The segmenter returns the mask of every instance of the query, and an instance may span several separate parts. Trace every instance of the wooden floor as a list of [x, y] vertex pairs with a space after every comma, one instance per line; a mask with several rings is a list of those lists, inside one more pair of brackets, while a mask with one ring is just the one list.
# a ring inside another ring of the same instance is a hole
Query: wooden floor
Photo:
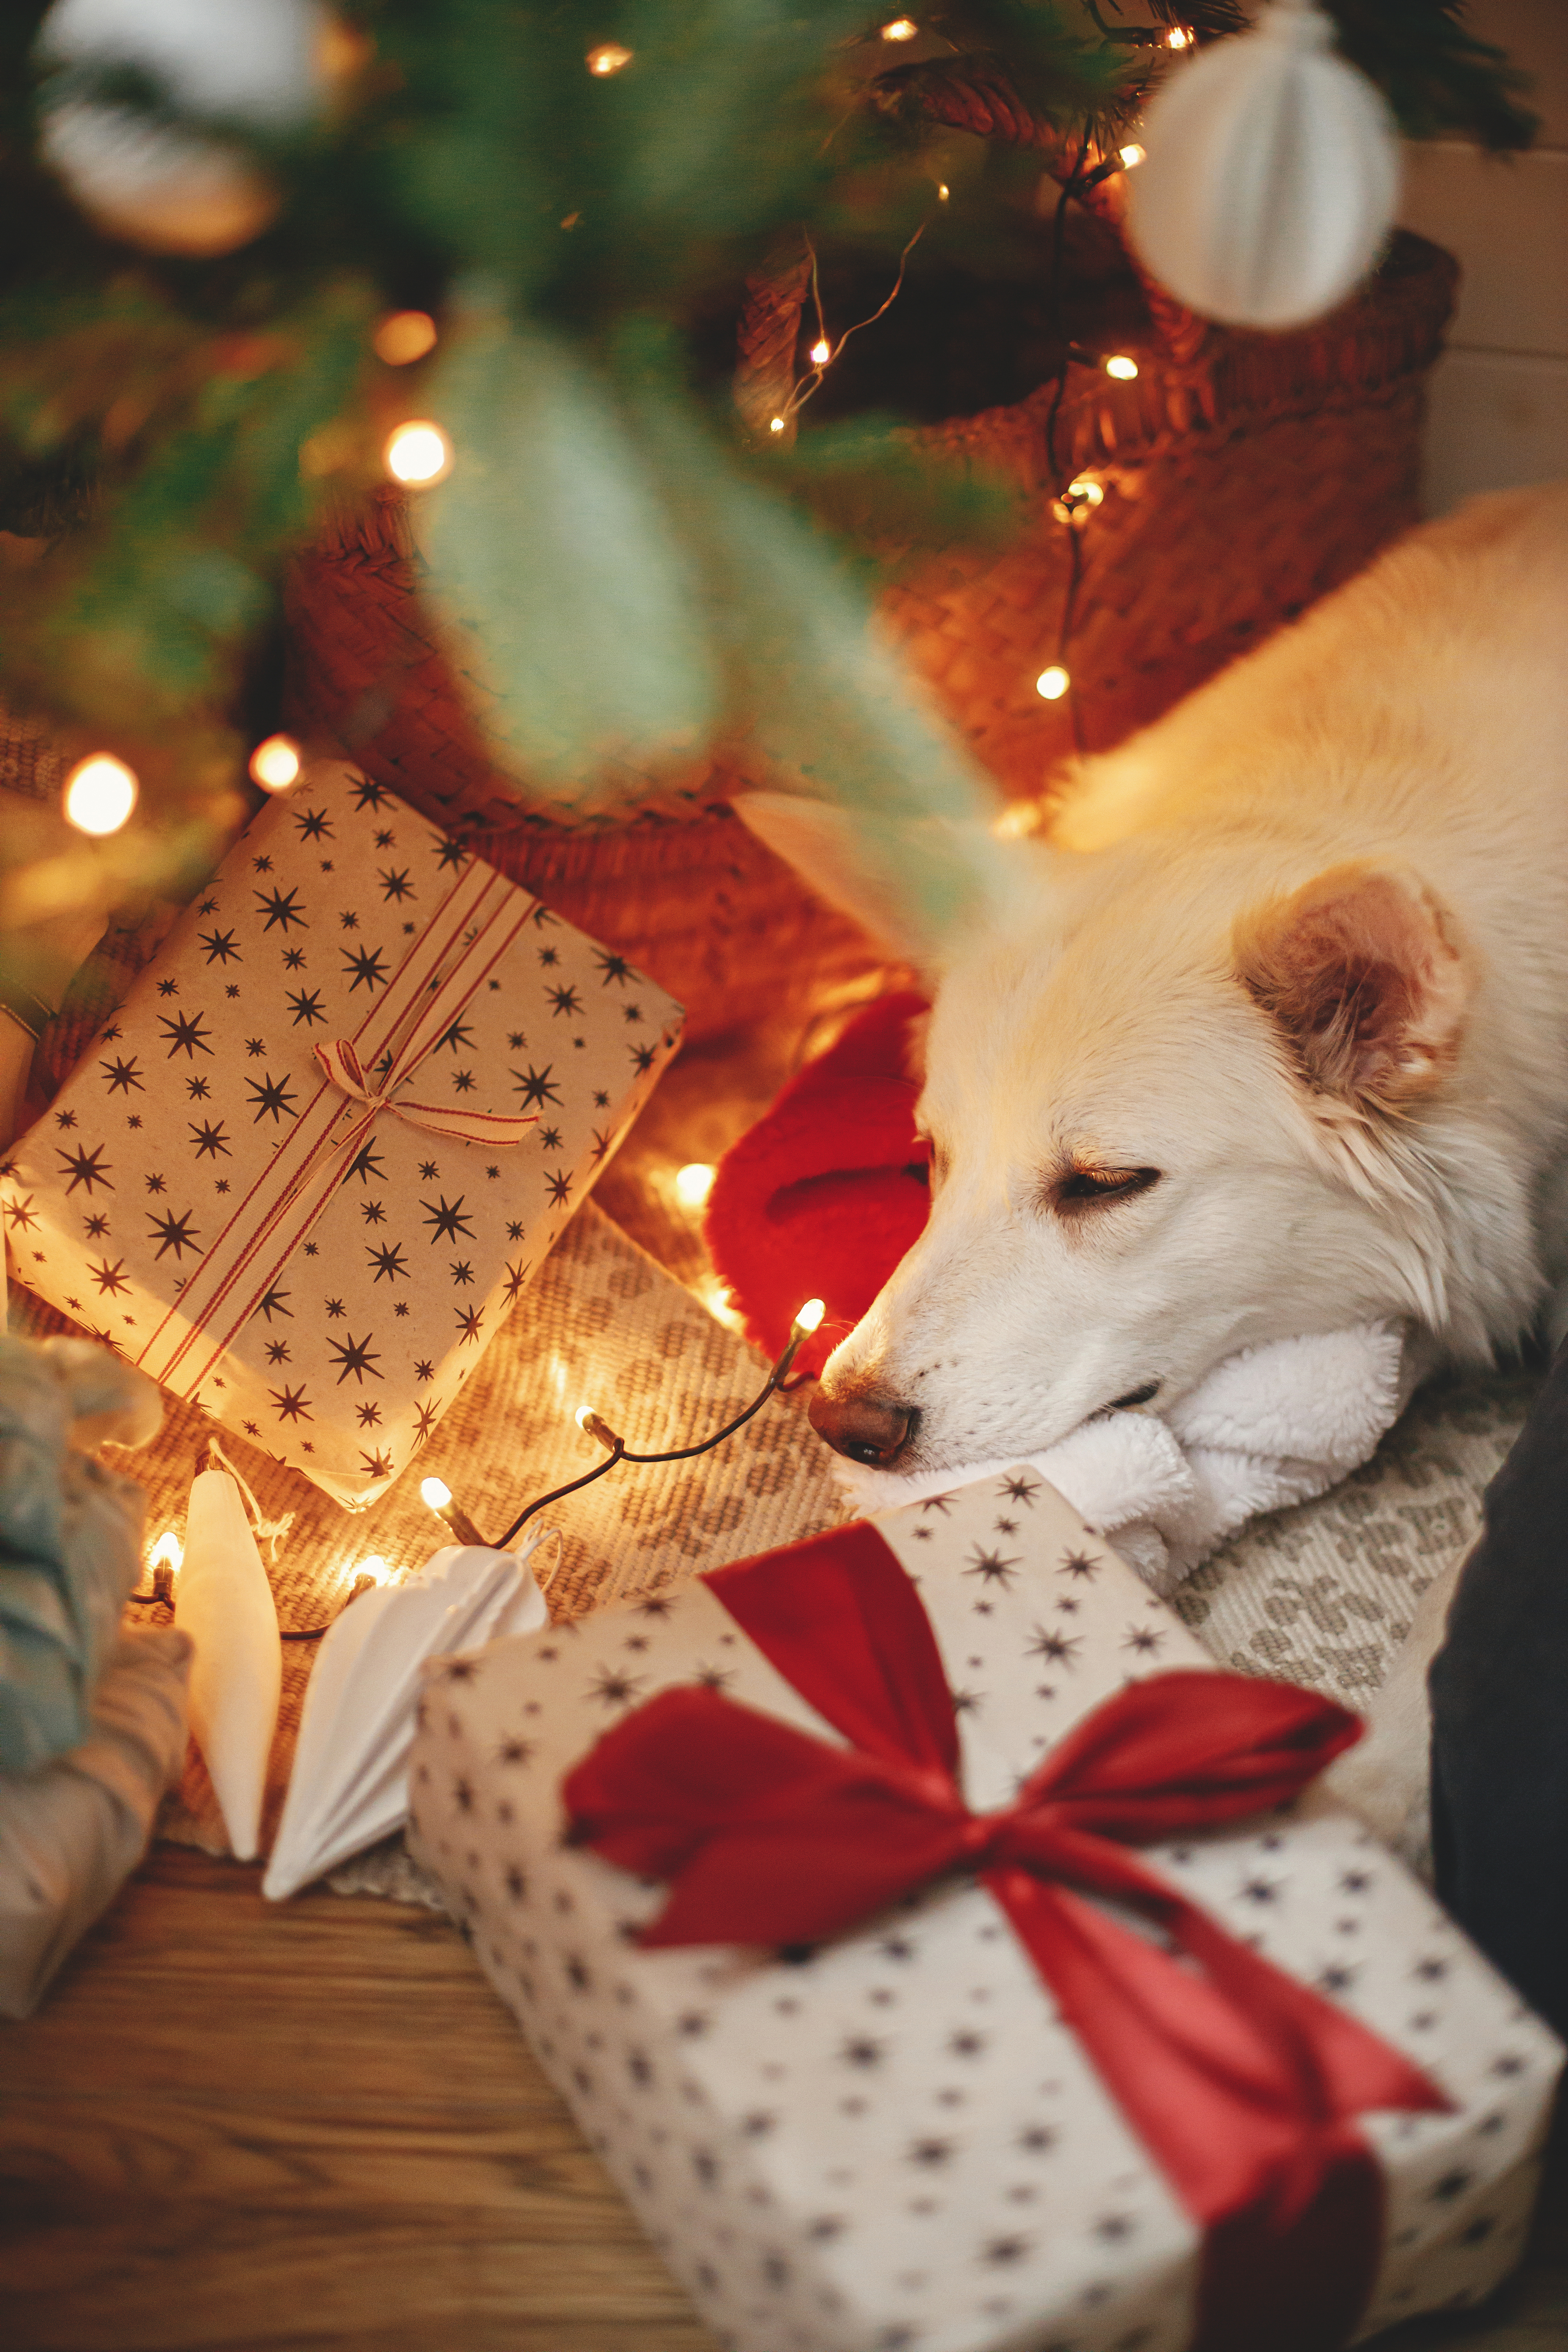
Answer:
[[[158, 1847], [27, 2025], [0, 2026], [0, 2343], [10, 2352], [713, 2352], [712, 2343], [640, 2236], [449, 1922], [412, 1907], [317, 1894], [279, 1909], [260, 1902], [256, 1870]], [[1528, 2267], [1479, 2321], [1417, 2324], [1384, 2341], [1391, 2352], [1541, 2352], [1568, 2346], [1568, 2147], [1558, 2158]]]
[[261, 1903], [258, 1871], [162, 1846], [80, 1951], [33, 2021], [0, 2028], [0, 2342], [11, 2352], [712, 2352], [712, 2347], [593, 2159], [450, 1923], [413, 1907], [320, 1894], [282, 1908]]

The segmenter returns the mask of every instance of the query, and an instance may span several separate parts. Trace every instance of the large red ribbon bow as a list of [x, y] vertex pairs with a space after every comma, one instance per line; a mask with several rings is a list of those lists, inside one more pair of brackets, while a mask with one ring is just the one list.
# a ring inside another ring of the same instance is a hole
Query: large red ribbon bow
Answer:
[[[1327, 2352], [1352, 2334], [1374, 2283], [1383, 2234], [1383, 2174], [1353, 2120], [1369, 2110], [1443, 2110], [1449, 2104], [1424, 2074], [1354, 2020], [1264, 1959], [1130, 1852], [1127, 1845], [1234, 1822], [1289, 1800], [1358, 1736], [1355, 1717], [1309, 1691], [1216, 1672], [1176, 1671], [1132, 1684], [1078, 1723], [1004, 1809], [976, 1815], [963, 1801], [954, 1706], [928, 1617], [909, 1578], [873, 1528], [858, 1525], [708, 1576], [706, 1581], [754, 1643], [849, 1744], [837, 1748], [701, 1686], [667, 1690], [621, 1721], [565, 1779], [563, 1794], [574, 1837], [616, 1864], [673, 1886], [644, 1944], [806, 1945], [855, 1927], [880, 1908], [949, 1873], [974, 1872], [1005, 1914], [1098, 2073], [1205, 2235], [1195, 2352]], [[1140, 1914], [1159, 1941], [1112, 1916], [1105, 1901]]]

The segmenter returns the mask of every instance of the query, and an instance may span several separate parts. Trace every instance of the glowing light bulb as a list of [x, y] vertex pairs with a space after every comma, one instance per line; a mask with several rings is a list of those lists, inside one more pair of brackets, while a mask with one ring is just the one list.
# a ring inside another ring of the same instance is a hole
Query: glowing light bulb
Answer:
[[1068, 671], [1060, 664], [1052, 664], [1040, 674], [1036, 682], [1037, 692], [1047, 701], [1058, 701], [1068, 692], [1070, 682]]
[[574, 1415], [574, 1419], [579, 1429], [586, 1432], [589, 1423], [594, 1417], [594, 1409], [585, 1403], [578, 1407]]
[[712, 1190], [717, 1171], [714, 1166], [705, 1163], [689, 1163], [677, 1171], [674, 1181], [674, 1189], [678, 1199], [684, 1207], [697, 1209], [705, 1204]]
[[1106, 359], [1104, 365], [1106, 373], [1114, 379], [1121, 381], [1131, 381], [1136, 379], [1140, 373], [1138, 362], [1127, 354], [1115, 354]]
[[1122, 146], [1119, 151], [1119, 160], [1125, 170], [1131, 170], [1145, 160], [1146, 151], [1141, 143], [1134, 142]]
[[785, 420], [781, 416], [773, 416], [770, 421], [769, 428], [770, 432], [776, 435], [784, 432], [785, 428]]
[[880, 28], [880, 37], [885, 41], [894, 43], [904, 43], [917, 37], [919, 27], [913, 20], [905, 16], [884, 24]]
[[439, 426], [427, 420], [412, 420], [397, 427], [385, 445], [384, 459], [388, 473], [396, 480], [408, 486], [427, 486], [440, 480], [450, 469], [453, 455], [450, 441]]
[[994, 836], [1004, 840], [1023, 837], [1037, 830], [1041, 821], [1041, 814], [1038, 804], [1021, 799], [1013, 803], [994, 820], [990, 829]]
[[633, 60], [634, 53], [620, 44], [611, 42], [598, 45], [587, 53], [585, 61], [591, 74], [598, 78], [607, 78], [619, 72]]
[[794, 1322], [795, 1330], [807, 1335], [814, 1334], [820, 1327], [826, 1313], [826, 1303], [818, 1297], [807, 1301], [797, 1310]]
[[119, 831], [128, 820], [138, 799], [139, 782], [133, 772], [121, 761], [104, 752], [82, 760], [71, 770], [65, 785], [63, 806], [68, 821], [79, 830], [94, 836], [106, 836]]
[[148, 1556], [148, 1565], [153, 1570], [165, 1565], [175, 1573], [183, 1567], [184, 1554], [183, 1543], [174, 1530], [166, 1530], [155, 1542]]
[[468, 1515], [454, 1498], [450, 1489], [443, 1480], [434, 1476], [427, 1476], [420, 1482], [421, 1497], [428, 1507], [445, 1521], [460, 1546], [485, 1548], [484, 1538]]
[[383, 1555], [371, 1555], [361, 1560], [353, 1572], [356, 1582], [363, 1580], [377, 1585], [384, 1585], [390, 1580], [391, 1571], [389, 1563]]
[[1104, 487], [1092, 477], [1079, 477], [1068, 485], [1068, 497], [1078, 499], [1092, 508], [1097, 508], [1103, 502]]
[[938, 183], [937, 187], [937, 194], [940, 201], [945, 202], [949, 200], [950, 194], [950, 189], [947, 184]]
[[738, 1333], [745, 1329], [745, 1318], [736, 1306], [729, 1287], [716, 1276], [711, 1274], [703, 1277], [697, 1286], [697, 1294], [709, 1313], [724, 1327]]
[[1192, 46], [1195, 37], [1191, 29], [1181, 26], [1173, 26], [1165, 35], [1165, 46], [1173, 51], [1181, 52]]
[[824, 338], [819, 340], [810, 347], [809, 357], [813, 364], [819, 367], [824, 367], [831, 361], [833, 354], [830, 343]]
[[379, 321], [373, 338], [373, 350], [384, 363], [396, 367], [412, 363], [425, 357], [435, 346], [438, 334], [434, 320], [423, 310], [405, 310], [387, 314]]
[[248, 772], [253, 781], [266, 791], [276, 793], [287, 791], [297, 782], [301, 772], [301, 758], [299, 745], [289, 735], [279, 733], [267, 738], [254, 749], [248, 763]]

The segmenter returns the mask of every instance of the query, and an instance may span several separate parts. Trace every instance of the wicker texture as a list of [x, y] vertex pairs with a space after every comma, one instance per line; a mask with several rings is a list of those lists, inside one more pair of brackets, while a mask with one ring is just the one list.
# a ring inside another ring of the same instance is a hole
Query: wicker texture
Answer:
[[1108, 749], [1365, 564], [1384, 544], [1417, 520], [1423, 387], [1452, 306], [1458, 268], [1441, 249], [1401, 234], [1382, 273], [1360, 297], [1309, 331], [1281, 337], [1210, 330], [1196, 359], [1184, 362], [1139, 350], [1140, 375], [1129, 383], [1075, 370], [1056, 422], [1054, 474], [1048, 434], [1053, 385], [1016, 404], [910, 433], [911, 444], [931, 457], [998, 471], [1019, 486], [1030, 520], [998, 555], [955, 547], [884, 592], [882, 614], [909, 656], [1005, 792], [1033, 795], [1073, 745], [1073, 709], [1040, 699], [1034, 680], [1057, 656], [1070, 567], [1069, 529], [1053, 512], [1055, 490], [1071, 478], [1092, 475], [1105, 496], [1077, 525], [1083, 567], [1068, 656], [1082, 749]]
[[[1005, 792], [1032, 797], [1074, 746], [1109, 748], [1354, 572], [1416, 517], [1422, 389], [1453, 302], [1456, 265], [1437, 248], [1404, 234], [1363, 294], [1308, 331], [1270, 337], [1208, 329], [1195, 354], [1178, 358], [1150, 327], [1132, 383], [1075, 367], [1051, 432], [1052, 383], [1014, 404], [908, 432], [911, 447], [1012, 479], [1020, 492], [1025, 521], [1004, 549], [910, 550], [880, 603], [885, 624]], [[486, 857], [649, 972], [686, 1005], [693, 1041], [757, 1020], [874, 968], [876, 950], [846, 919], [827, 909], [747, 835], [723, 804], [741, 782], [768, 781], [721, 756], [679, 779], [610, 778], [599, 814], [563, 818], [502, 767], [485, 741], [473, 682], [455, 676], [419, 604], [420, 566], [401, 494], [387, 488], [363, 512], [344, 518], [296, 565], [289, 590], [290, 654], [285, 723], [305, 739], [340, 742], [367, 771], [439, 824], [478, 831]], [[807, 281], [796, 252], [752, 288], [743, 319], [737, 395], [747, 415], [775, 412], [788, 396]], [[1104, 501], [1077, 526], [1082, 571], [1069, 656], [1072, 702], [1043, 702], [1034, 680], [1056, 657], [1073, 551], [1053, 498], [1066, 478], [1087, 471], [1104, 486]], [[1190, 352], [1178, 320], [1169, 336]]]
[[684, 823], [647, 816], [604, 831], [541, 833], [531, 829], [475, 836], [479, 855], [544, 899], [555, 911], [622, 953], [666, 987], [685, 1008], [687, 1047], [767, 1022], [796, 1023], [886, 965], [886, 954], [854, 922], [818, 898], [723, 805], [713, 805]]
[[447, 829], [460, 828], [488, 861], [658, 980], [686, 1008], [689, 1045], [807, 1004], [819, 989], [850, 982], [884, 960], [857, 926], [807, 892], [783, 863], [762, 846], [725, 804], [736, 777], [717, 761], [654, 796], [640, 779], [625, 794], [637, 804], [563, 823], [535, 804], [491, 757], [472, 714], [471, 684], [454, 677], [417, 601], [420, 568], [401, 493], [384, 489], [363, 514], [344, 518], [295, 565], [289, 590], [289, 657], [283, 722], [305, 740], [339, 742], [365, 771]]
[[[1309, 331], [1282, 337], [1210, 330], [1196, 359], [1179, 361], [1145, 347], [1132, 383], [1075, 370], [1056, 424], [1057, 476], [1093, 473], [1107, 495], [1081, 526], [1083, 567], [1071, 656], [1085, 743], [1112, 744], [1357, 569], [1416, 517], [1422, 389], [1452, 305], [1457, 266], [1436, 247], [1401, 234], [1382, 273], [1360, 297]], [[289, 722], [301, 733], [334, 736], [376, 776], [439, 821], [535, 835], [545, 861], [519, 872], [542, 890], [558, 871], [585, 884], [592, 857], [558, 857], [570, 831], [617, 835], [613, 814], [571, 829], [553, 820], [494, 761], [418, 606], [418, 569], [399, 494], [388, 490], [310, 551], [292, 580]], [[993, 773], [1014, 793], [1037, 791], [1051, 763], [1072, 748], [1068, 709], [1041, 703], [1033, 681], [1055, 653], [1068, 572], [1068, 529], [1055, 518], [1047, 428], [1055, 387], [1047, 383], [1023, 402], [909, 433], [916, 449], [1008, 476], [1023, 493], [1027, 520], [1001, 553], [959, 546], [931, 554], [882, 595], [883, 615]], [[805, 283], [798, 265], [783, 265], [770, 289], [755, 286], [746, 312], [747, 381], [770, 410], [788, 395], [780, 337], [798, 317]], [[739, 774], [720, 763], [639, 804], [639, 814], [708, 825]], [[673, 859], [680, 878], [730, 862], [778, 887], [772, 862], [752, 866], [732, 829], [721, 826], [711, 859]], [[599, 904], [561, 910], [609, 938], [614, 890]], [[679, 994], [679, 985], [649, 952], [647, 968]], [[634, 834], [641, 856], [658, 835], [650, 825]]]
[[[1120, 236], [1126, 206], [1126, 177], [1118, 171], [1102, 179], [1083, 170], [1089, 151], [1084, 140], [1034, 115], [1003, 72], [971, 59], [952, 66], [937, 59], [927, 59], [879, 74], [876, 85], [884, 105], [894, 106], [906, 88], [928, 118], [982, 138], [1037, 151], [1047, 174], [1081, 207], [1109, 225]], [[1140, 281], [1156, 342], [1173, 360], [1185, 362], [1195, 357], [1210, 331], [1208, 323], [1176, 300], [1144, 268], [1130, 251], [1127, 257]]]
[[40, 803], [57, 800], [61, 792], [68, 769], [68, 761], [50, 735], [47, 722], [26, 718], [0, 705], [0, 788]]

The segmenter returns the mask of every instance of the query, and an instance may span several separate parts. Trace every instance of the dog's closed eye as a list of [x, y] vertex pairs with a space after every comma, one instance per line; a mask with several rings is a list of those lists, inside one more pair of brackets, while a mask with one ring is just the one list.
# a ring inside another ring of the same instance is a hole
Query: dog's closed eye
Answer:
[[1162, 1171], [1152, 1168], [1124, 1169], [1074, 1167], [1049, 1187], [1048, 1205], [1063, 1217], [1077, 1218], [1147, 1191], [1160, 1181]]

